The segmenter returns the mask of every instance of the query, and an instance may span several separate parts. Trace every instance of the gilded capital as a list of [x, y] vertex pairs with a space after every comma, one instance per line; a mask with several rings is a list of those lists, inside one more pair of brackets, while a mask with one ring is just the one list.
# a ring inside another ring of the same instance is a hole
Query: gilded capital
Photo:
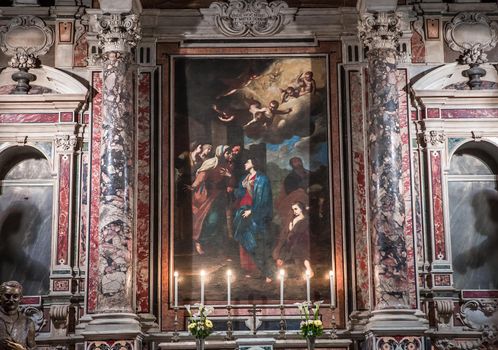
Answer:
[[134, 14], [128, 14], [128, 15], [112, 13], [101, 15], [98, 20], [98, 32], [99, 46], [101, 47], [104, 54], [111, 52], [122, 52], [127, 53], [131, 52], [131, 48], [135, 47], [141, 39], [141, 29], [138, 15]]
[[369, 50], [380, 49], [397, 49], [398, 41], [402, 34], [400, 27], [400, 18], [397, 13], [389, 12], [380, 12], [375, 14], [369, 13], [364, 13], [361, 17], [358, 27], [359, 36], [363, 43]]

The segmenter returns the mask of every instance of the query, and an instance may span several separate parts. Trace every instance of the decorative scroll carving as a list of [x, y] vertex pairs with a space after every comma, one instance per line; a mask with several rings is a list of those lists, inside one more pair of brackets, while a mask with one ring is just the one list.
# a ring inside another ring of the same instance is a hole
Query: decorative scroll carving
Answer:
[[52, 305], [50, 308], [50, 319], [52, 323], [52, 334], [59, 335], [63, 336], [67, 334], [67, 330], [69, 321], [69, 305]]
[[426, 147], [429, 145], [436, 146], [444, 144], [446, 137], [444, 130], [430, 130], [429, 132], [425, 131], [419, 133], [418, 136], [418, 142], [421, 147]]
[[12, 19], [7, 26], [0, 28], [0, 47], [5, 54], [9, 56], [13, 56], [20, 53], [36, 57], [45, 54], [50, 49], [54, 42], [54, 38], [53, 31], [50, 27], [46, 26], [45, 22], [40, 18], [30, 15], [22, 15]]
[[229, 37], [252, 36], [257, 37], [274, 35], [282, 30], [285, 26], [293, 21], [296, 10], [289, 9], [287, 3], [280, 0], [269, 2], [265, 0], [229, 0], [229, 3], [223, 2], [214, 2], [210, 5], [209, 10], [202, 13], [213, 16], [212, 22], [221, 33]]
[[401, 24], [400, 17], [397, 13], [391, 13], [381, 12], [375, 14], [367, 13], [363, 15], [359, 23], [358, 30], [360, 39], [364, 42], [362, 43], [370, 49], [368, 50], [381, 49], [391, 49], [396, 50], [400, 36], [401, 37], [402, 33], [400, 29]]
[[35, 330], [38, 334], [47, 322], [44, 318], [43, 312], [39, 309], [33, 306], [27, 305], [21, 305], [20, 307], [19, 305], [19, 310], [26, 316], [32, 319], [35, 325]]
[[466, 64], [473, 63], [480, 63], [475, 61], [482, 58], [482, 52], [490, 50], [496, 46], [498, 39], [498, 23], [490, 21], [485, 15], [478, 13], [463, 12], [455, 16], [445, 27], [445, 39], [449, 47], [453, 50], [463, 53], [466, 60], [470, 60], [473, 62], [465, 62]]
[[70, 153], [74, 151], [77, 147], [78, 145], [78, 138], [74, 135], [56, 135], [55, 140], [56, 151], [59, 153]]
[[135, 47], [141, 38], [141, 29], [138, 15], [132, 14], [127, 15], [117, 14], [107, 14], [100, 17], [98, 23], [99, 31], [98, 35], [99, 45], [102, 49], [104, 53], [116, 51], [119, 52], [130, 52], [132, 47]]
[[445, 328], [450, 326], [450, 321], [453, 314], [453, 302], [450, 300], [436, 300], [435, 303], [437, 312], [438, 326], [441, 328]]

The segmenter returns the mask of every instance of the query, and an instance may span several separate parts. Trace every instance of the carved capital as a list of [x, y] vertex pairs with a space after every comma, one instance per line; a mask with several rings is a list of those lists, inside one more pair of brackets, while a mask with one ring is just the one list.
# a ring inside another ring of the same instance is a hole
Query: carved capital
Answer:
[[265, 0], [230, 0], [227, 2], [213, 2], [210, 6], [208, 10], [201, 11], [206, 18], [215, 25], [218, 30], [227, 37], [239, 37], [250, 36], [257, 37], [274, 35], [282, 30], [284, 26], [293, 21], [296, 10], [290, 9], [285, 1], [278, 0], [269, 2]]
[[401, 25], [400, 16], [396, 13], [379, 12], [374, 14], [370, 13], [366, 13], [361, 17], [358, 28], [359, 36], [363, 43], [369, 50], [382, 49], [390, 49], [397, 50], [398, 41], [402, 34], [400, 27]]
[[432, 146], [433, 147], [442, 146], [446, 140], [446, 136], [444, 130], [431, 130], [429, 131], [423, 131], [419, 133], [418, 134], [418, 142], [421, 147], [428, 147]]
[[55, 140], [56, 151], [59, 153], [71, 153], [73, 152], [77, 149], [78, 145], [78, 139], [75, 135], [71, 135], [65, 134], [67, 135], [56, 135]]
[[99, 44], [104, 54], [108, 52], [131, 52], [131, 48], [135, 47], [141, 38], [141, 29], [138, 15], [132, 14], [127, 15], [119, 14], [106, 14], [101, 16], [98, 21], [98, 36]]

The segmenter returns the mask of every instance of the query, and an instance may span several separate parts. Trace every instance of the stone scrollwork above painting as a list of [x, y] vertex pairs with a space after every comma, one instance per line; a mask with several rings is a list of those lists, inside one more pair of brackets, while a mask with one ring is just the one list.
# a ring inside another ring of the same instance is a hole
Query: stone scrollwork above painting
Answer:
[[286, 2], [279, 0], [269, 2], [265, 0], [230, 0], [227, 2], [213, 2], [208, 9], [200, 10], [206, 19], [214, 25], [219, 32], [228, 37], [264, 37], [273, 35], [282, 31], [286, 25], [293, 21], [296, 10], [289, 8]]
[[455, 16], [452, 21], [446, 24], [445, 29], [445, 39], [449, 47], [453, 50], [462, 53], [460, 60], [465, 64], [481, 64], [487, 62], [485, 51], [488, 51], [495, 47], [498, 41], [498, 23], [489, 19], [485, 15], [478, 13], [464, 12]]
[[9, 56], [15, 56], [19, 54], [24, 54], [30, 56], [37, 57], [46, 54], [52, 46], [54, 42], [54, 36], [53, 29], [47, 26], [42, 19], [31, 15], [22, 15], [12, 19], [7, 26], [0, 28], [0, 47], [5, 54]]
[[485, 346], [490, 346], [494, 349], [497, 344], [498, 346], [498, 300], [492, 299], [488, 300], [472, 300], [468, 301], [463, 304], [457, 317], [465, 326], [472, 330], [481, 331], [482, 335], [480, 341]]

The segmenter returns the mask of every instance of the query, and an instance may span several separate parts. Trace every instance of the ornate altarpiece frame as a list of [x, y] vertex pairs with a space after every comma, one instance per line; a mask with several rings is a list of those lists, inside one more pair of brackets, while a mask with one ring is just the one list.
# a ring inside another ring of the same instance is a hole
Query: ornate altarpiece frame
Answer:
[[[219, 59], [223, 58], [264, 59], [279, 57], [322, 57], [327, 66], [326, 71], [328, 106], [328, 130], [330, 221], [331, 225], [331, 259], [329, 263], [335, 269], [336, 303], [335, 316], [338, 328], [344, 328], [346, 320], [345, 272], [344, 219], [344, 209], [341, 156], [341, 124], [339, 110], [338, 66], [341, 61], [341, 42], [322, 42], [314, 47], [303, 47], [227, 48], [223, 47], [207, 48], [179, 47], [178, 43], [160, 43], [157, 47], [158, 64], [162, 66], [162, 108], [160, 125], [161, 179], [160, 187], [161, 191], [160, 201], [161, 205], [160, 248], [161, 253], [159, 283], [160, 322], [162, 331], [174, 330], [174, 300], [173, 273], [175, 268], [173, 264], [173, 256], [175, 221], [172, 205], [175, 191], [173, 176], [175, 172], [175, 158], [178, 155], [174, 152], [172, 122], [174, 110], [174, 95], [176, 91], [174, 83], [174, 61], [179, 58]], [[267, 315], [279, 315], [278, 297], [267, 301], [260, 300], [240, 301], [242, 305], [267, 304], [262, 314]], [[330, 324], [332, 311], [324, 306], [321, 310], [322, 318], [326, 325]], [[180, 330], [184, 327], [183, 320], [186, 313], [181, 307], [186, 303], [180, 297], [179, 305]], [[328, 291], [317, 296], [328, 303], [330, 299]], [[226, 314], [226, 308], [216, 309], [216, 314], [222, 315]], [[239, 315], [245, 315], [247, 307], [239, 309]], [[216, 305], [223, 305], [223, 300], [211, 302]], [[192, 304], [199, 301], [194, 298], [186, 302]], [[321, 273], [314, 278], [329, 278]], [[288, 311], [288, 314], [297, 314], [297, 310]], [[296, 302], [306, 299], [304, 294], [301, 299], [295, 299]], [[278, 281], [272, 282], [278, 285]], [[180, 295], [182, 289], [180, 283]]]

